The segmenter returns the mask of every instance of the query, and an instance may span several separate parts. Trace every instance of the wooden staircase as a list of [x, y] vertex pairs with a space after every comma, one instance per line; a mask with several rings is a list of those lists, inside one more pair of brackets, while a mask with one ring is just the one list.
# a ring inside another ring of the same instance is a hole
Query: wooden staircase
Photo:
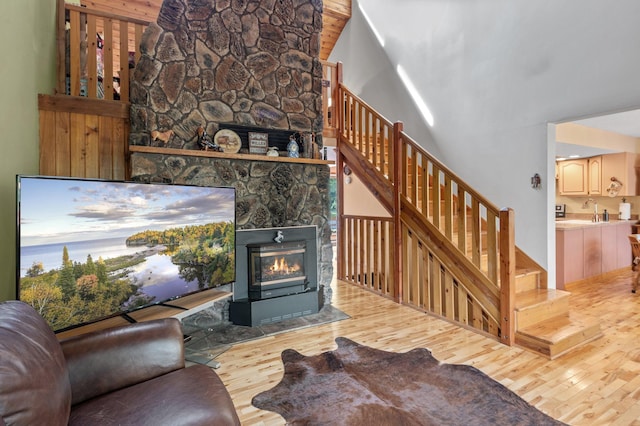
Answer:
[[[590, 316], [570, 311], [570, 292], [546, 288], [546, 279], [542, 279], [542, 271], [531, 267], [531, 263], [519, 257], [519, 260], [527, 266], [516, 265], [516, 325], [515, 344], [553, 359], [602, 336], [598, 319]], [[423, 179], [418, 179], [419, 184], [416, 193], [418, 197], [418, 204], [422, 203], [420, 197], [423, 193], [421, 183]], [[482, 246], [487, 246], [484, 242], [486, 235], [486, 230], [482, 229], [481, 234]], [[428, 210], [430, 214], [434, 211], [432, 201], [428, 201]], [[441, 201], [441, 207], [438, 211], [444, 211], [444, 201]], [[471, 220], [470, 213], [467, 209], [467, 220]], [[434, 190], [429, 182], [429, 192]], [[440, 223], [444, 223], [444, 217], [441, 217]], [[483, 260], [487, 255], [482, 253]]]
[[[536, 268], [536, 264], [520, 252], [516, 264], [516, 297], [515, 314], [516, 324], [515, 343], [519, 346], [553, 359], [602, 336], [599, 323], [596, 318], [570, 311], [570, 292], [547, 288], [546, 273]], [[422, 169], [417, 169], [418, 177], [415, 193], [418, 205], [423, 205]], [[430, 216], [434, 213], [433, 201], [429, 199], [426, 203], [426, 210]], [[481, 246], [486, 247], [486, 227], [480, 231]], [[445, 202], [441, 200], [438, 212], [445, 212]], [[472, 220], [470, 209], [466, 208], [467, 221]], [[486, 253], [481, 253], [482, 264], [486, 264]], [[428, 182], [429, 192], [434, 191], [431, 180]], [[445, 218], [441, 215], [439, 223], [444, 224]], [[444, 188], [440, 187], [439, 191], [444, 198]], [[470, 245], [471, 236], [467, 235], [467, 241]], [[454, 229], [458, 223], [454, 220]], [[452, 242], [457, 245], [457, 239]]]
[[[338, 265], [338, 274], [346, 280], [393, 298], [402, 303], [495, 336], [504, 343], [517, 345], [552, 359], [602, 336], [598, 319], [570, 311], [570, 292], [548, 288], [547, 272], [536, 262], [516, 247], [513, 238], [513, 218], [508, 209], [498, 209], [422, 148], [396, 124], [390, 123], [345, 88], [340, 86], [338, 99], [345, 108], [340, 115], [338, 168], [341, 177], [342, 164], [348, 165], [392, 216], [385, 239], [379, 237], [379, 231], [367, 232], [379, 218], [373, 217], [349, 217], [342, 225], [350, 239], [339, 239], [338, 248], [346, 245], [347, 261]], [[378, 273], [401, 278], [394, 280], [396, 287], [371, 286], [358, 278]], [[400, 258], [396, 270], [377, 271], [376, 265], [388, 265], [370, 253], [377, 253], [382, 246], [392, 259]], [[385, 246], [390, 239], [395, 245]]]
[[517, 270], [516, 285], [516, 331], [515, 340], [516, 344], [525, 348], [553, 359], [602, 336], [598, 319], [590, 316], [570, 311], [570, 293], [562, 290], [541, 288], [540, 283], [540, 271], [525, 269]]

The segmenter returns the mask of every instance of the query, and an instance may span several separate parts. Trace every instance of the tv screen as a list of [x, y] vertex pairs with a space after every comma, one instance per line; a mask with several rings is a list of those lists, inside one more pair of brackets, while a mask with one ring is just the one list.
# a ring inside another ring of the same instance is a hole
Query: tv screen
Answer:
[[47, 321], [55, 331], [63, 330], [233, 282], [235, 278], [235, 189], [228, 187], [204, 187], [35, 176], [17, 176], [17, 224], [18, 298], [32, 305]]

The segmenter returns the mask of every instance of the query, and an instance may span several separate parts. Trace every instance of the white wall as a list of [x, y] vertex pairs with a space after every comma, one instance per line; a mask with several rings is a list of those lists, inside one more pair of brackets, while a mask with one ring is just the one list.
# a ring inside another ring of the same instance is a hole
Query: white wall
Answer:
[[[550, 0], [473, 0], [457, 1], [423, 0], [419, 1], [355, 0], [352, 17], [329, 60], [344, 62], [344, 82], [368, 103], [392, 120], [403, 119], [408, 132], [459, 175], [500, 207], [512, 207], [516, 213], [516, 244], [547, 269], [552, 281], [555, 259], [553, 222], [555, 142], [548, 138], [548, 123], [597, 114], [640, 107], [640, 87], [638, 83], [640, 26], [637, 21], [640, 11], [638, 0], [565, 0], [561, 2]], [[427, 132], [404, 93], [394, 68], [399, 62], [404, 66], [433, 113], [436, 125]], [[358, 1], [362, 2], [364, 9], [385, 41], [384, 49], [380, 48], [358, 8]], [[531, 189], [530, 179], [537, 172], [543, 177], [542, 190]]]
[[[344, 204], [343, 211], [345, 215], [383, 217], [391, 217], [385, 208], [374, 195], [370, 192], [361, 179], [356, 176], [352, 172], [351, 176], [344, 178], [343, 193]], [[352, 180], [347, 184], [348, 178]]]

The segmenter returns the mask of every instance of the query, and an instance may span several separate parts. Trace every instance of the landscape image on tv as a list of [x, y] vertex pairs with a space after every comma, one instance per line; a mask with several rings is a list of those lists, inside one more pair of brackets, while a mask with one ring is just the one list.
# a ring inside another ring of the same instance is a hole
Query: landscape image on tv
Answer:
[[225, 284], [235, 281], [235, 189], [226, 187], [202, 187], [30, 176], [18, 176], [18, 228], [17, 233], [18, 255], [18, 298], [32, 305], [56, 331], [62, 330]]

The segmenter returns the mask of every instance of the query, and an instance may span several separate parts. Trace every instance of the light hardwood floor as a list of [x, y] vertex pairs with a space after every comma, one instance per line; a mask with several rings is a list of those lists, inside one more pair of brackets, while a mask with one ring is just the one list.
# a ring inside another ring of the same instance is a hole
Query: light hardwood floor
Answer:
[[600, 318], [604, 337], [552, 361], [521, 348], [504, 346], [498, 342], [342, 282], [333, 283], [333, 305], [350, 315], [350, 319], [273, 336], [237, 345], [217, 358], [223, 364], [217, 371], [229, 390], [243, 425], [284, 425], [283, 417], [271, 412], [258, 410], [251, 405], [251, 398], [258, 393], [271, 388], [280, 381], [283, 371], [280, 354], [284, 349], [292, 348], [306, 355], [313, 355], [336, 348], [335, 337], [344, 336], [365, 345], [388, 351], [405, 352], [417, 347], [426, 347], [442, 362], [473, 365], [507, 387], [544, 412], [559, 420], [572, 425], [640, 425], [640, 294], [631, 294], [631, 270], [585, 284], [570, 286], [572, 309], [590, 313]]

